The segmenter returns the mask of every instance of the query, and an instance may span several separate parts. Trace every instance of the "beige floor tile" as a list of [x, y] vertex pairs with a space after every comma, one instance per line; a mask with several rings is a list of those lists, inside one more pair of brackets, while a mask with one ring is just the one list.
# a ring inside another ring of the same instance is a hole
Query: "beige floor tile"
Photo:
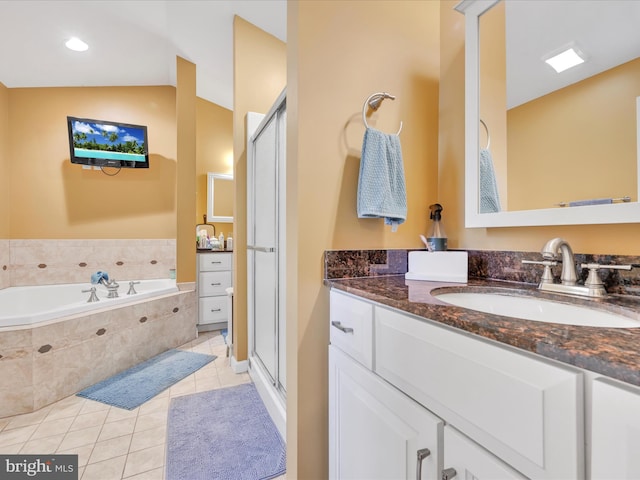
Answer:
[[163, 467], [164, 465], [164, 446], [160, 445], [130, 453], [127, 457], [124, 474], [124, 478], [151, 470]]
[[68, 431], [74, 420], [74, 417], [61, 418], [52, 420], [48, 420], [47, 416], [47, 420], [41, 423], [36, 430], [29, 439], [37, 439], [59, 434], [66, 434]]
[[138, 415], [144, 415], [158, 411], [162, 410], [166, 412], [168, 409], [170, 401], [170, 397], [168, 394], [163, 396], [157, 396], [140, 406], [139, 409]]
[[81, 480], [113, 480], [122, 478], [123, 472], [127, 457], [126, 455], [122, 455], [122, 456], [115, 458], [92, 464], [88, 464], [85, 468]]
[[108, 410], [101, 410], [94, 412], [81, 414], [74, 418], [69, 431], [73, 431], [82, 429], [87, 428], [98, 425], [102, 425], [105, 421], [106, 417], [108, 413]]
[[55, 452], [61, 454], [71, 454], [78, 455], [78, 467], [83, 466], [83, 467], [87, 464], [94, 447], [94, 444], [89, 444], [80, 447], [76, 447], [70, 450]]
[[11, 418], [4, 418], [0, 419], [0, 431], [1, 431], [6, 428], [8, 424], [9, 425], [13, 418], [17, 418], [15, 417]]
[[95, 443], [101, 430], [101, 426], [96, 426], [67, 433], [59, 447], [59, 450], [69, 450], [86, 445]]
[[116, 407], [110, 407], [105, 423], [109, 423], [123, 420], [137, 417], [138, 413], [138, 409], [131, 410], [127, 410]]
[[22, 444], [28, 440], [39, 425], [31, 425], [0, 432], [0, 447], [3, 447], [3, 452], [5, 446], [14, 445], [19, 443]]
[[126, 478], [126, 480], [164, 480], [164, 468], [157, 468], [152, 470], [151, 470], [135, 475]]
[[167, 420], [167, 411], [161, 410], [145, 415], [140, 415], [138, 416], [134, 430], [134, 432], [139, 432], [156, 428], [166, 424]]
[[79, 415], [107, 410], [108, 411], [111, 407], [108, 405], [101, 402], [87, 400], [83, 405], [79, 413]]
[[20, 450], [20, 454], [52, 454], [56, 452], [64, 437], [64, 433], [63, 433], [43, 438], [33, 439], [26, 442]]
[[113, 438], [104, 441], [100, 441], [96, 443], [89, 459], [88, 464], [91, 464], [128, 454], [132, 438], [132, 434]]
[[191, 376], [177, 383], [170, 388], [170, 397], [188, 394], [195, 393], [195, 379]]
[[136, 421], [136, 417], [132, 417], [117, 421], [106, 423], [103, 426], [99, 436], [98, 441], [102, 441], [121, 436], [126, 435], [132, 434], [134, 430]]
[[50, 408], [45, 408], [29, 413], [20, 415], [5, 419], [6, 423], [4, 428], [0, 428], [0, 430], [7, 430], [40, 423], [45, 419], [49, 412]]
[[131, 452], [145, 449], [153, 446], [164, 445], [166, 441], [166, 432], [167, 428], [166, 423], [161, 426], [153, 429], [136, 432], [133, 435], [129, 451]]
[[[81, 399], [77, 401], [63, 403], [63, 400], [53, 405], [46, 419], [48, 421], [62, 418], [75, 417], [81, 410], [85, 400]], [[74, 396], [73, 398], [80, 398]]]

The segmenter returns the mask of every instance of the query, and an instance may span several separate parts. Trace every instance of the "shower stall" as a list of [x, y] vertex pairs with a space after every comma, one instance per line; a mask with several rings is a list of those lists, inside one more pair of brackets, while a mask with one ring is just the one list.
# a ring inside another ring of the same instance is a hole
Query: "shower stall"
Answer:
[[247, 294], [249, 373], [281, 435], [285, 438], [286, 404], [285, 293], [285, 224], [286, 212], [285, 171], [286, 95], [283, 91], [267, 115], [249, 113], [247, 117], [247, 134], [249, 139], [247, 149]]

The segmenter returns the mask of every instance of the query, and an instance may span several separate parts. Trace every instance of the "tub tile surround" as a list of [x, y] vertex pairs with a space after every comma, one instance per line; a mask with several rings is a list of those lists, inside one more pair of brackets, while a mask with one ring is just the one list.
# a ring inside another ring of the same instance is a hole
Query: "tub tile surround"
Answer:
[[97, 271], [106, 271], [110, 277], [119, 280], [133, 280], [163, 278], [168, 278], [170, 269], [176, 268], [176, 239], [86, 239], [52, 240], [14, 239], [0, 242], [0, 268], [7, 266], [7, 270], [0, 270], [0, 288], [11, 286], [37, 285], [90, 282], [91, 275]]
[[0, 289], [5, 288], [10, 286], [10, 271], [9, 267], [10, 263], [10, 249], [9, 245], [10, 241], [5, 239], [0, 239]]
[[144, 300], [117, 308], [99, 310], [89, 315], [79, 314], [61, 320], [29, 328], [0, 328], [0, 417], [31, 412], [61, 399], [158, 354], [192, 340], [197, 336], [196, 327], [195, 290], [168, 294], [149, 301]]
[[[527, 351], [640, 386], [640, 329], [582, 327], [522, 320], [487, 314], [445, 304], [431, 295], [431, 290], [439, 287], [456, 285], [468, 290], [478, 290], [488, 286], [503, 288], [505, 292], [553, 297], [553, 294], [538, 291], [537, 286], [541, 273], [541, 266], [520, 264], [522, 259], [540, 260], [539, 252], [507, 252], [469, 251], [469, 282], [465, 285], [405, 280], [404, 274], [378, 275], [372, 272], [362, 275], [368, 268], [349, 269], [350, 264], [367, 256], [358, 251], [334, 252], [325, 252], [325, 281], [327, 285], [388, 306]], [[591, 299], [563, 296], [564, 301], [588, 305], [593, 301], [603, 308], [618, 311], [621, 307], [632, 310], [636, 318], [640, 318], [640, 267], [628, 271], [601, 271], [601, 275], [611, 296], [606, 299]], [[640, 265], [640, 257], [626, 256], [576, 254], [576, 261]], [[337, 276], [340, 271], [359, 274]], [[560, 270], [555, 266], [554, 275], [559, 275]]]

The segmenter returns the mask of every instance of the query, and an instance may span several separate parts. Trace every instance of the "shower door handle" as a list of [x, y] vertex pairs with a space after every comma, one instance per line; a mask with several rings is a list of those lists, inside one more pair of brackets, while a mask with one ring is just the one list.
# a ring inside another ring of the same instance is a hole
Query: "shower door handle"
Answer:
[[247, 250], [251, 250], [260, 252], [271, 253], [275, 252], [275, 248], [273, 247], [253, 246], [246, 246]]

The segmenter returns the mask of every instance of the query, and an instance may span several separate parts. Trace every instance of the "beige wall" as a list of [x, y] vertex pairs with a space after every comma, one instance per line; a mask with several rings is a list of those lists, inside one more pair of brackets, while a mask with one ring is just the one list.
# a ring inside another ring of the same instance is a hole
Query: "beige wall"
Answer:
[[[302, 1], [288, 3], [287, 154], [287, 259], [288, 265], [287, 286], [288, 306], [287, 329], [287, 445], [288, 477], [311, 479], [327, 478], [327, 408], [328, 290], [323, 284], [323, 252], [328, 249], [351, 249], [420, 247], [419, 233], [425, 233], [428, 225], [428, 205], [438, 200], [444, 205], [443, 220], [455, 206], [444, 202], [438, 191], [438, 156], [439, 2], [395, 1], [355, 2]], [[397, 96], [395, 101], [386, 100], [368, 123], [386, 132], [396, 132], [400, 121], [405, 122], [400, 138], [407, 182], [408, 219], [394, 234], [380, 219], [358, 219], [356, 213], [357, 183], [364, 126], [361, 115], [364, 101], [371, 93], [386, 91]]]
[[9, 172], [8, 147], [9, 139], [8, 128], [9, 124], [8, 105], [8, 89], [0, 82], [0, 239], [8, 239], [10, 234], [9, 225], [9, 203], [10, 199], [9, 194], [10, 189]]
[[636, 97], [640, 95], [637, 80], [640, 76], [640, 59], [636, 59], [592, 77], [509, 110], [508, 115], [509, 140], [508, 145], [509, 170], [508, 175], [510, 185], [509, 210], [552, 208], [556, 203], [577, 200], [630, 196], [633, 202], [637, 201], [637, 165], [638, 159], [637, 142]]
[[[175, 89], [171, 87], [94, 87], [90, 88], [22, 88], [8, 89], [8, 138], [7, 161], [11, 166], [8, 172], [7, 188], [10, 208], [10, 238], [42, 239], [97, 238], [176, 238], [176, 130]], [[66, 121], [66, 115], [147, 125], [150, 151], [150, 169], [122, 169], [116, 176], [108, 176], [100, 171], [84, 169], [69, 162], [69, 144]]]
[[[195, 224], [203, 223], [203, 216], [207, 211], [207, 172], [233, 174], [233, 112], [225, 108], [197, 97], [196, 110], [196, 213]], [[214, 224], [217, 232], [223, 231], [226, 239], [232, 232], [232, 224], [226, 223]], [[233, 203], [233, 197], [229, 200]]]
[[286, 85], [286, 44], [239, 17], [234, 17], [234, 97], [233, 126], [234, 138], [233, 142], [234, 160], [235, 199], [234, 212], [234, 337], [235, 355], [238, 360], [245, 360], [247, 356], [247, 330], [246, 223], [246, 147], [245, 119], [247, 112], [267, 113]]
[[195, 216], [196, 204], [195, 200], [196, 192], [196, 65], [182, 58], [177, 56], [176, 116], [177, 150], [177, 171], [175, 187], [177, 194], [177, 209], [176, 254], [177, 282], [194, 282], [196, 273], [195, 239], [195, 226], [192, 220]]

